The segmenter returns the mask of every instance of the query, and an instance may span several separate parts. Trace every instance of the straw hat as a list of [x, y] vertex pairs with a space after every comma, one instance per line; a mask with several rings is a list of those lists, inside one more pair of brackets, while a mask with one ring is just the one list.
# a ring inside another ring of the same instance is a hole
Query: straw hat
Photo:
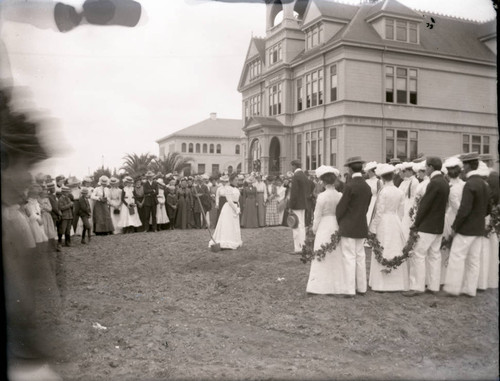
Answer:
[[132, 177], [128, 176], [126, 176], [125, 178], [124, 176], [123, 182], [126, 183], [134, 183], [134, 179]]
[[99, 178], [99, 185], [108, 185], [110, 180], [109, 179], [107, 176], [104, 175]]
[[81, 181], [74, 176], [72, 176], [68, 178], [67, 185], [70, 187], [79, 186], [81, 183]]
[[443, 167], [448, 168], [456, 167], [457, 166], [461, 168], [463, 168], [463, 164], [462, 162], [459, 158], [455, 157], [450, 157], [445, 160], [443, 164]]
[[339, 170], [331, 166], [322, 165], [318, 168], [317, 168], [315, 172], [317, 177], [320, 178], [324, 175], [328, 173], [332, 173], [336, 176], [340, 175], [339, 174]]
[[365, 161], [359, 156], [355, 156], [347, 159], [346, 164], [345, 162], [344, 166], [348, 166], [352, 164], [359, 163], [365, 163]]
[[365, 169], [364, 167], [365, 172], [367, 172], [371, 170], [375, 170], [377, 166], [378, 163], [375, 161], [371, 161], [373, 162], [369, 162], [365, 164]]
[[112, 177], [109, 182], [111, 186], [112, 185], [118, 185], [119, 183], [119, 179], [115, 178], [117, 177]]
[[151, 171], [149, 171], [144, 175], [148, 178], [152, 178], [156, 175]]
[[220, 177], [219, 181], [222, 182], [229, 182], [229, 177], [228, 175], [224, 175]]
[[394, 173], [395, 169], [396, 169], [394, 165], [383, 163], [385, 164], [381, 164], [376, 168], [375, 172], [377, 176], [382, 176], [389, 173]]

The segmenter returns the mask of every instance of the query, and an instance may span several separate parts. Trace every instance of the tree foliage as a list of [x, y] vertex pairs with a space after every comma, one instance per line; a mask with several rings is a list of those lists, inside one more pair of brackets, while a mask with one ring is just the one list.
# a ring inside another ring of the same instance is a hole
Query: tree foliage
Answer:
[[144, 175], [147, 171], [152, 169], [152, 165], [153, 161], [157, 159], [155, 155], [149, 153], [137, 155], [136, 152], [132, 154], [128, 154], [123, 158], [124, 162], [123, 166], [120, 168], [126, 171], [126, 173], [134, 178], [138, 176]]
[[189, 167], [190, 163], [193, 159], [189, 157], [183, 157], [180, 153], [176, 152], [168, 152], [164, 158], [157, 159], [159, 158], [154, 159], [151, 164], [151, 170], [155, 172], [155, 173], [160, 172], [164, 174], [172, 173], [176, 170], [179, 174], [185, 168]]

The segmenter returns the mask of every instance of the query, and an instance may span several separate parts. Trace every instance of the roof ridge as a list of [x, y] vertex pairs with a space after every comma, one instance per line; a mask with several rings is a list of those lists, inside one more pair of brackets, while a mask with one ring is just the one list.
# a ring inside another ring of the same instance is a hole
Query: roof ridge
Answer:
[[495, 18], [495, 17], [491, 19], [482, 21], [480, 20], [469, 18], [459, 16], [455, 16], [450, 14], [439, 13], [439, 12], [421, 9], [412, 9], [415, 11], [423, 13], [424, 15], [445, 17], [446, 18], [453, 19], [461, 21], [472, 22], [479, 24], [490, 22], [496, 19]]

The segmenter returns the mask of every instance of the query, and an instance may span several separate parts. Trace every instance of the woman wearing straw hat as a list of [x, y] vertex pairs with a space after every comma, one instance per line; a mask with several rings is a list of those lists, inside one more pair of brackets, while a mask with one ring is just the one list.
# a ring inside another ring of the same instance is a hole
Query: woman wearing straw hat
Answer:
[[123, 191], [119, 187], [120, 180], [113, 176], [110, 180], [109, 199], [108, 201], [110, 206], [110, 213], [114, 228], [114, 234], [121, 234], [122, 232], [119, 226], [121, 209], [122, 203], [122, 195]]
[[124, 186], [122, 194], [122, 203], [120, 215], [120, 220], [118, 224], [123, 230], [123, 233], [132, 233], [138, 228], [142, 225], [138, 210], [137, 205], [134, 194], [134, 181], [132, 177], [126, 176], [123, 180]]
[[[314, 250], [319, 250], [323, 244], [330, 242], [332, 234], [338, 230], [338, 225], [336, 217], [336, 207], [342, 195], [334, 187], [336, 177], [339, 175], [339, 171], [334, 167], [321, 165], [316, 171], [316, 174], [325, 186], [325, 190], [318, 195], [314, 212], [313, 225], [312, 229], [315, 234], [314, 246]], [[344, 281], [342, 261], [342, 255], [339, 244], [337, 249], [327, 252], [324, 258], [320, 261], [316, 259], [312, 260], [306, 292], [316, 294], [345, 294], [346, 290], [344, 285]]]
[[166, 202], [165, 189], [166, 187], [163, 178], [158, 178], [156, 182], [158, 186], [157, 202], [158, 201], [156, 214], [158, 230], [167, 230], [167, 225], [170, 221], [166, 209]]
[[[221, 249], [236, 249], [242, 245], [240, 225], [239, 224], [239, 216], [240, 212], [239, 203], [239, 199], [240, 193], [236, 186], [229, 185], [229, 176], [225, 175], [219, 179], [222, 185], [219, 192], [221, 197], [225, 197], [226, 201], [222, 207], [218, 221], [213, 236], [213, 240], [210, 240], [209, 247], [219, 244]], [[232, 180], [236, 182], [236, 176], [233, 176]]]
[[[381, 177], [383, 181], [383, 185], [378, 195], [373, 217], [370, 227], [370, 231], [375, 234], [383, 247], [383, 257], [389, 260], [401, 254], [406, 241], [402, 225], [402, 220], [404, 209], [404, 192], [394, 186], [393, 179], [395, 167], [389, 164], [380, 164], [376, 170], [376, 174]], [[369, 285], [373, 291], [406, 291], [409, 287], [409, 276], [408, 263], [404, 262], [401, 266], [387, 274], [381, 271], [385, 268], [378, 263], [372, 252], [369, 279]]]
[[105, 235], [112, 234], [114, 230], [113, 223], [111, 219], [109, 207], [109, 188], [106, 187], [109, 185], [109, 178], [106, 176], [100, 176], [98, 185], [95, 189], [91, 197], [95, 202], [93, 213], [94, 232], [98, 235]]

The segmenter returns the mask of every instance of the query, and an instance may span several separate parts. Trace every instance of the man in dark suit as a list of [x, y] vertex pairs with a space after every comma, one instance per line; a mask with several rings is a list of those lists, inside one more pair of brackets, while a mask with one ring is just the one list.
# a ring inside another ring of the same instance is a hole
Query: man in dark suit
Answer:
[[293, 160], [291, 163], [293, 174], [291, 184], [289, 208], [298, 218], [298, 225], [296, 228], [292, 229], [294, 242], [294, 251], [296, 254], [300, 254], [305, 240], [305, 210], [307, 206], [307, 196], [309, 193], [310, 187], [308, 179], [300, 167], [302, 163], [298, 160]]
[[342, 196], [337, 206], [336, 211], [337, 220], [339, 225], [339, 233], [342, 238], [340, 242], [342, 250], [344, 274], [345, 279], [346, 295], [353, 295], [357, 292], [361, 294], [365, 293], [367, 288], [366, 271], [366, 264], [364, 244], [364, 240], [368, 234], [368, 229], [366, 215], [368, 210], [372, 195], [371, 189], [362, 176], [362, 166], [364, 162], [360, 156], [349, 158], [345, 165], [348, 169], [351, 180], [345, 183]]
[[464, 293], [469, 296], [475, 296], [479, 277], [481, 245], [481, 238], [485, 233], [485, 217], [491, 212], [490, 191], [487, 184], [482, 178], [478, 170], [480, 156], [476, 153], [471, 153], [464, 156], [462, 160], [464, 166], [463, 170], [466, 174], [466, 181], [463, 191], [461, 202], [455, 220], [452, 225], [453, 242], [451, 247], [445, 282], [444, 291], [452, 295], [457, 295]]
[[441, 171], [442, 163], [440, 157], [428, 157], [426, 161], [426, 175], [430, 177], [430, 181], [420, 202], [414, 224], [409, 228], [418, 232], [419, 238], [414, 247], [414, 254], [410, 257], [409, 264], [410, 269], [409, 284], [410, 291], [404, 292], [403, 295], [408, 296], [415, 296], [425, 292], [426, 270], [426, 258], [428, 263], [429, 279], [428, 290], [435, 293], [439, 292], [441, 271], [441, 251], [440, 251], [446, 208], [449, 196], [450, 188]]
[[[146, 176], [146, 181], [143, 185], [144, 191], [144, 211], [145, 231], [157, 232], [156, 209], [157, 203], [158, 187], [157, 183], [153, 179], [155, 175], [152, 171], [148, 171], [145, 176]], [[152, 221], [152, 230], [149, 230], [149, 226], [150, 216]]]
[[[58, 231], [62, 215], [61, 211], [59, 210], [58, 201], [58, 200], [55, 194], [56, 190], [56, 185], [52, 182], [51, 182], [47, 184], [48, 196], [52, 208], [51, 212], [51, 216], [54, 223], [55, 230]], [[61, 246], [59, 242], [59, 240], [56, 244], [56, 249], [59, 253], [61, 250]]]
[[307, 191], [306, 200], [307, 201], [305, 213], [305, 225], [308, 226], [311, 224], [312, 216], [314, 211], [315, 201], [315, 197], [314, 192], [316, 185], [313, 180], [313, 176], [312, 175], [308, 173], [308, 176], [306, 176], [308, 180], [308, 185], [309, 187]]

